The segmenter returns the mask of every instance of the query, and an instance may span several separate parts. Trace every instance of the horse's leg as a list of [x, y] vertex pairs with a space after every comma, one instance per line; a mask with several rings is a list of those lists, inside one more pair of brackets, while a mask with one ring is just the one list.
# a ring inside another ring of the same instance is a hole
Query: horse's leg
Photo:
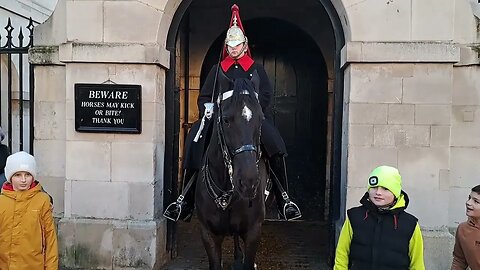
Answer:
[[236, 234], [234, 236], [234, 263], [232, 267], [232, 270], [242, 270], [243, 266], [243, 253], [242, 249], [240, 245], [240, 241], [239, 236], [240, 235]]
[[221, 248], [224, 236], [218, 236], [214, 235], [202, 225], [201, 228], [201, 238], [209, 260], [209, 270], [222, 270], [222, 250]]
[[261, 233], [261, 223], [256, 226], [252, 228], [249, 232], [241, 236], [244, 241], [245, 247], [245, 254], [244, 261], [243, 270], [255, 270], [256, 266], [255, 262], [256, 254], [260, 241]]

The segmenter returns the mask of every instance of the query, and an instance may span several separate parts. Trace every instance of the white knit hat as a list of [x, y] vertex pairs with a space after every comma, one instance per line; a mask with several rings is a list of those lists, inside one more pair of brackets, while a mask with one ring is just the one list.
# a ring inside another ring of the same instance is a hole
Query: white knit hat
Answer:
[[21, 151], [8, 156], [5, 167], [5, 176], [8, 182], [10, 182], [12, 176], [16, 173], [22, 171], [29, 172], [35, 179], [36, 171], [36, 162], [34, 157], [26, 152]]

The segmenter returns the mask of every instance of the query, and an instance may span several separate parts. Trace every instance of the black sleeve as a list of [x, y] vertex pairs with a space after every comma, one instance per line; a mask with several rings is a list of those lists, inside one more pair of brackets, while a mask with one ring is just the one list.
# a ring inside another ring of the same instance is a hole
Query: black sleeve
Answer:
[[[204, 108], [205, 110], [204, 104], [211, 101], [211, 97], [212, 95], [214, 82], [217, 66], [218, 65], [214, 65], [207, 76], [206, 80], [201, 88], [197, 101], [197, 104], [200, 115], [201, 118], [204, 114]], [[219, 93], [215, 93], [216, 96]]]
[[271, 84], [267, 74], [263, 66], [259, 65], [258, 64], [257, 71], [260, 78], [259, 100], [259, 101], [263, 111], [267, 118], [269, 118], [271, 108], [273, 95], [273, 88]]
[[0, 174], [4, 173], [4, 168], [6, 164], [6, 160], [9, 155], [10, 155], [10, 150], [9, 152], [8, 146], [4, 145], [0, 143]]

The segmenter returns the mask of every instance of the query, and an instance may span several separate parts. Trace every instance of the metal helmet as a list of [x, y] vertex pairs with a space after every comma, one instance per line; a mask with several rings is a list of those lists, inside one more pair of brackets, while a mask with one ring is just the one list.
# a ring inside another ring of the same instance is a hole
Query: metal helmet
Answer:
[[225, 42], [225, 44], [231, 47], [234, 47], [242, 43], [248, 43], [247, 38], [244, 33], [242, 29], [238, 26], [237, 22], [237, 18], [236, 15], [233, 15], [233, 23], [232, 25], [227, 31]]
[[239, 7], [235, 4], [234, 4], [231, 9], [232, 11], [232, 15], [229, 28], [226, 35], [225, 44], [232, 47], [236, 46], [242, 43], [247, 43], [248, 41], [247, 37], [245, 36], [239, 14]]

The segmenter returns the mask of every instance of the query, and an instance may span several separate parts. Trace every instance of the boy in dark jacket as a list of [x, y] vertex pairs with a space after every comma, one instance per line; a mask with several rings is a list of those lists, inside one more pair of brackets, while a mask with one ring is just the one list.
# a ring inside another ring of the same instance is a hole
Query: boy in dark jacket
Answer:
[[453, 254], [453, 260], [451, 270], [464, 270], [468, 267], [473, 270], [480, 270], [480, 185], [473, 187], [466, 203], [466, 213], [468, 220], [460, 224], [457, 229], [455, 239], [455, 244]]
[[407, 194], [401, 188], [401, 176], [396, 168], [388, 166], [380, 166], [373, 170], [368, 180], [368, 190], [359, 202], [363, 205], [349, 209], [337, 245], [334, 270], [370, 270], [374, 269], [383, 270], [425, 270], [423, 255], [423, 240], [417, 218], [405, 211], [409, 201]]

